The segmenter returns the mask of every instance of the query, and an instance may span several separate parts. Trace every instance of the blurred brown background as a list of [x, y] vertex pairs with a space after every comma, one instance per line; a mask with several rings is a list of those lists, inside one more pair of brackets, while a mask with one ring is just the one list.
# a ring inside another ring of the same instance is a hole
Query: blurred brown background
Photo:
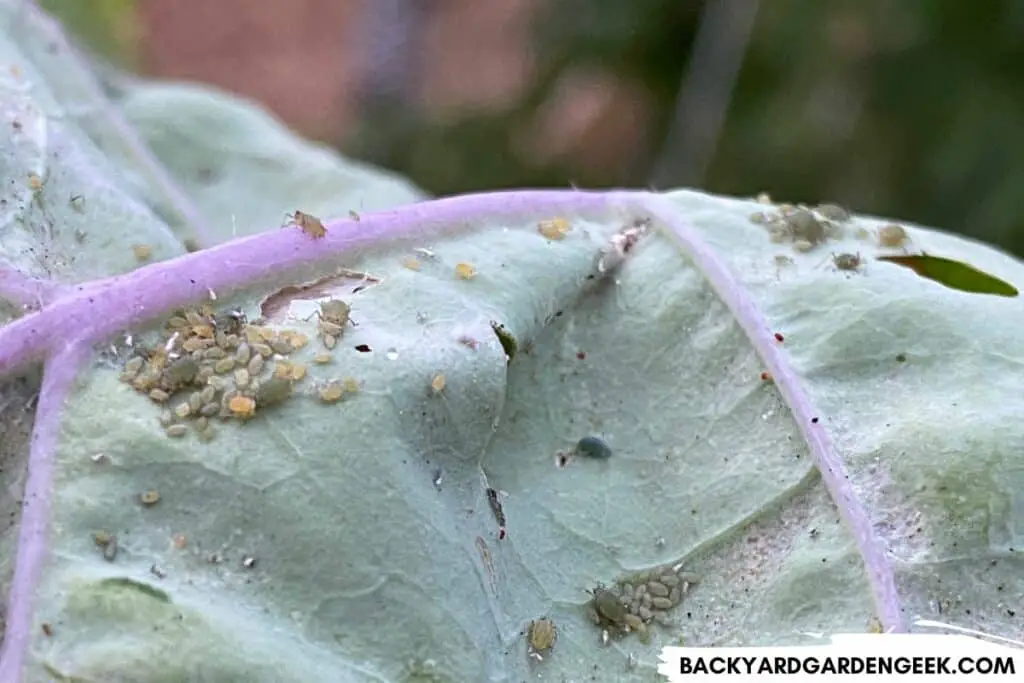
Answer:
[[1020, 216], [1024, 205], [1024, 3], [998, 0], [970, 3], [957, 0], [499, 0], [50, 0], [40, 3], [98, 53], [145, 76], [205, 81], [258, 100], [302, 134], [334, 144], [344, 153], [391, 168], [436, 194], [519, 186], [697, 186], [714, 192], [750, 195], [765, 190], [781, 201], [838, 201], [860, 211], [912, 220], [973, 236], [1024, 254]]

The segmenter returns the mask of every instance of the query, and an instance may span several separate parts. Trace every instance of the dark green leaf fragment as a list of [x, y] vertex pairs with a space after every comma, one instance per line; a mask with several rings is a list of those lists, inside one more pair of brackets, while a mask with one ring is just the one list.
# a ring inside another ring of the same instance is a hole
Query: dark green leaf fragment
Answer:
[[518, 343], [516, 339], [502, 324], [495, 321], [491, 321], [491, 326], [495, 333], [504, 351], [509, 362], [513, 359], [517, 352], [518, 348]]
[[949, 288], [970, 293], [998, 295], [1008, 297], [1016, 297], [1019, 291], [1012, 285], [962, 262], [946, 258], [923, 254], [917, 255], [878, 256], [877, 260], [889, 262], [909, 268], [922, 277], [932, 280]]

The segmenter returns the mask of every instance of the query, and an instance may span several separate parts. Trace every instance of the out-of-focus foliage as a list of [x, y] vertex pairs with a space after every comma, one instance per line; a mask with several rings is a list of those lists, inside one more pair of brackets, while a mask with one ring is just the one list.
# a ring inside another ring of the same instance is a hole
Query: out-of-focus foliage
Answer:
[[[1024, 232], [1017, 216], [1024, 214], [1024, 165], [1013, 160], [1024, 158], [1024, 44], [1018, 39], [1024, 26], [1024, 4], [1007, 0], [971, 4], [956, 0], [881, 0], [877, 2], [774, 0], [762, 3], [715, 155], [702, 187], [717, 192], [748, 195], [765, 189], [778, 199], [811, 200], [830, 198], [867, 213], [905, 216], [1024, 253]], [[345, 152], [391, 167], [432, 192], [442, 193], [525, 185], [646, 185], [661, 148], [706, 2], [662, 0], [545, 0], [536, 18], [537, 71], [527, 95], [509, 109], [441, 121], [417, 117], [399, 102], [363, 108], [362, 124], [338, 138]], [[611, 164], [560, 159], [537, 163], [518, 149], [520, 137], [566, 70], [587, 64], [609, 70], [648, 93], [649, 124], [634, 158]], [[67, 3], [43, 2], [106, 54], [123, 41], [132, 0]]]
[[126, 66], [131, 66], [137, 63], [139, 42], [143, 36], [137, 14], [137, 0], [89, 0], [85, 2], [70, 2], [66, 0], [39, 0], [38, 5], [73, 31], [100, 55]]

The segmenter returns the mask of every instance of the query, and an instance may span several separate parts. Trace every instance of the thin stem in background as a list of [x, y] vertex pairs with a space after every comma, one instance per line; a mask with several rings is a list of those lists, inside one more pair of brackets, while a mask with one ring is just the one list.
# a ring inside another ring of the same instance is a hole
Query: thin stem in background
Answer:
[[759, 0], [707, 0], [698, 28], [689, 65], [683, 77], [671, 122], [650, 180], [655, 188], [680, 187], [700, 187], [715, 153], [736, 80], [746, 52], [759, 7]]

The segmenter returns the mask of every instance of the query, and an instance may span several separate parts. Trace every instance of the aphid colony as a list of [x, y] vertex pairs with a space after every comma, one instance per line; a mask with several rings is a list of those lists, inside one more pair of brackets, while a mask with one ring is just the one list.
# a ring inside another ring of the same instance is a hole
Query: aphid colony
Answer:
[[[775, 212], [759, 212], [749, 216], [752, 222], [763, 225], [768, 232], [772, 242], [778, 243], [788, 241], [792, 243], [795, 251], [806, 252], [830, 238], [840, 238], [844, 234], [841, 224], [850, 221], [850, 215], [846, 210], [836, 204], [824, 204], [813, 208], [801, 205], [780, 204]], [[770, 199], [759, 198], [760, 203], [770, 203]]]
[[[216, 315], [208, 305], [175, 313], [165, 323], [162, 346], [147, 348], [136, 347], [137, 353], [125, 362], [119, 379], [157, 403], [167, 406], [159, 418], [167, 436], [175, 438], [185, 436], [191, 423], [201, 441], [209, 441], [214, 435], [212, 419], [249, 421], [261, 409], [283, 402], [293, 395], [294, 389], [307, 375], [306, 365], [287, 360], [287, 356], [308, 345], [308, 337], [299, 332], [247, 324], [243, 314], [232, 312]], [[348, 318], [348, 305], [332, 299], [321, 306], [320, 336], [325, 346], [333, 348]], [[322, 402], [331, 403], [359, 390], [355, 379], [330, 380], [313, 390]], [[319, 353], [315, 362], [322, 362]]]
[[602, 639], [605, 644], [610, 636], [620, 637], [636, 631], [643, 643], [649, 642], [650, 634], [647, 626], [653, 621], [666, 622], [666, 612], [679, 605], [691, 585], [697, 583], [696, 575], [681, 572], [682, 564], [656, 567], [624, 577], [610, 587], [600, 584], [591, 592], [592, 598], [586, 605], [587, 614], [593, 623], [602, 629]]
[[[775, 206], [768, 195], [762, 194], [756, 199], [760, 204], [773, 207], [775, 211], [759, 211], [750, 215], [751, 222], [761, 225], [768, 231], [770, 239], [773, 243], [791, 242], [796, 252], [807, 252], [829, 239], [838, 239], [844, 236], [843, 224], [850, 222], [853, 217], [846, 209], [836, 204], [823, 204], [813, 207], [783, 203]], [[888, 224], [878, 229], [876, 236], [878, 245], [885, 248], [900, 248], [909, 239], [906, 230], [898, 224]], [[854, 231], [857, 239], [866, 239], [871, 233], [862, 227]], [[856, 270], [849, 267], [837, 264], [840, 270]]]

